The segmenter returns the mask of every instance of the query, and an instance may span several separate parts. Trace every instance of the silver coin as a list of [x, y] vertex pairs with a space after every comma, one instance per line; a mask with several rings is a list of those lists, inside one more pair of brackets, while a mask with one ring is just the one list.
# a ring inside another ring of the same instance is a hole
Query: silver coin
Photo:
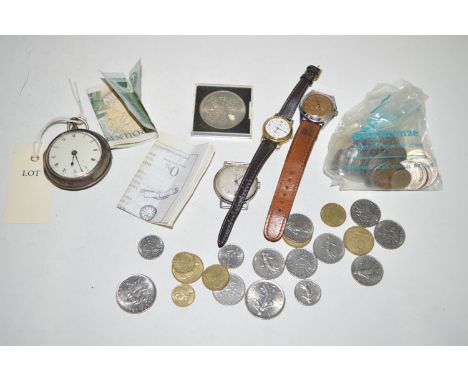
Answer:
[[220, 130], [230, 129], [238, 125], [244, 118], [246, 114], [246, 105], [240, 96], [233, 92], [224, 90], [215, 91], [207, 95], [200, 104], [199, 111], [202, 120], [208, 125], [216, 129], [222, 129]]
[[428, 177], [428, 173], [426, 169], [418, 164], [417, 161], [409, 160], [402, 161], [401, 163], [411, 176], [411, 179], [409, 183], [405, 188], [411, 190], [417, 190], [425, 186], [427, 182]]
[[380, 209], [377, 204], [367, 199], [361, 199], [354, 202], [351, 207], [350, 212], [352, 218], [357, 225], [364, 227], [370, 227], [376, 225], [379, 221], [381, 217], [381, 213]]
[[213, 291], [213, 295], [216, 300], [220, 303], [224, 305], [234, 305], [241, 301], [244, 297], [245, 293], [245, 284], [242, 278], [236, 274], [230, 273], [230, 279], [228, 285], [223, 289], [219, 291]]
[[138, 246], [138, 250], [141, 256], [146, 259], [154, 259], [158, 257], [163, 253], [164, 249], [164, 243], [160, 237], [155, 235], [149, 235], [142, 238], [139, 242]]
[[284, 270], [285, 264], [284, 258], [281, 253], [277, 251], [272, 249], [267, 248], [259, 251], [254, 255], [253, 260], [253, 267], [256, 274], [263, 278], [268, 279], [273, 279], [281, 275]]
[[230, 269], [237, 268], [243, 263], [244, 257], [244, 253], [242, 249], [238, 246], [233, 244], [228, 244], [219, 249], [218, 254], [219, 263]]
[[329, 233], [325, 233], [318, 236], [315, 240], [313, 245], [313, 249], [314, 253], [318, 259], [325, 263], [330, 264], [336, 263], [343, 258], [345, 252], [345, 248], [343, 242], [340, 238], [335, 235]]
[[303, 243], [307, 242], [311, 240], [313, 234], [314, 228], [312, 221], [306, 216], [302, 214], [296, 213], [290, 215], [287, 221], [284, 231], [284, 236], [291, 241], [298, 243]]
[[311, 252], [303, 248], [295, 248], [289, 252], [286, 258], [286, 267], [289, 272], [293, 275], [301, 279], [305, 279], [311, 276], [315, 273], [317, 269], [318, 263], [316, 256]]
[[157, 212], [157, 208], [151, 205], [145, 205], [141, 207], [139, 213], [140, 218], [146, 221], [150, 221], [156, 216]]
[[120, 307], [125, 311], [129, 313], [140, 313], [151, 307], [156, 298], [156, 287], [149, 277], [139, 274], [141, 275], [133, 275], [122, 281], [118, 287], [116, 295], [117, 301]]
[[408, 159], [414, 162], [420, 167], [425, 169], [427, 174], [427, 178], [426, 182], [423, 187], [428, 187], [432, 185], [438, 177], [438, 170], [437, 166], [435, 162], [432, 158], [425, 150], [421, 149], [416, 149], [408, 151]]
[[379, 283], [383, 277], [383, 268], [380, 262], [373, 257], [369, 255], [364, 255], [356, 257], [352, 264], [351, 269], [352, 274], [355, 280], [359, 283], [366, 286], [371, 286], [375, 285]]
[[391, 220], [383, 220], [377, 224], [374, 230], [374, 237], [378, 244], [387, 249], [395, 249], [400, 247], [404, 243], [406, 235], [404, 230], [402, 226], [395, 222]]
[[320, 300], [321, 296], [321, 289], [318, 284], [311, 280], [300, 280], [296, 285], [294, 291], [295, 296], [298, 301], [302, 304], [308, 306], [316, 304]]
[[284, 307], [285, 303], [285, 296], [283, 290], [274, 282], [267, 280], [260, 280], [250, 285], [245, 296], [245, 300], [247, 308], [254, 316], [264, 319], [270, 319], [280, 314]]

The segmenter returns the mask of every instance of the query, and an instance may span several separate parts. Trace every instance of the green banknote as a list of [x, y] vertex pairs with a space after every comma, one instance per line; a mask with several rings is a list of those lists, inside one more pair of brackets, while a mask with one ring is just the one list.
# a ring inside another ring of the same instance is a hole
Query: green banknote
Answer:
[[112, 148], [120, 148], [129, 147], [148, 140], [153, 139], [159, 135], [140, 99], [141, 91], [141, 65], [139, 61], [130, 72], [128, 80], [123, 73], [103, 73], [103, 84], [87, 89], [88, 96], [104, 135]]

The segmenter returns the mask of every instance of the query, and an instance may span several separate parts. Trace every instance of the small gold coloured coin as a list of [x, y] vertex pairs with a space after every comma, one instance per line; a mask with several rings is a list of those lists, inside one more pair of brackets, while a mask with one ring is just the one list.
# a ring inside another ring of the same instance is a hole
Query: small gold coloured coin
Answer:
[[356, 255], [364, 255], [370, 252], [374, 245], [374, 239], [370, 231], [365, 228], [357, 226], [355, 226], [348, 229], [345, 233], [343, 239], [345, 247], [352, 253]]
[[283, 239], [286, 243], [287, 244], [295, 248], [302, 248], [309, 244], [311, 240], [311, 238], [303, 242], [296, 242], [288, 238], [287, 236], [283, 235], [282, 237]]
[[229, 282], [230, 278], [229, 272], [225, 266], [218, 264], [214, 264], [216, 265], [212, 265], [205, 269], [202, 276], [202, 281], [206, 288], [213, 291], [217, 291], [221, 290], [225, 288]]
[[189, 272], [193, 270], [195, 266], [195, 259], [194, 255], [188, 252], [181, 252], [176, 254], [173, 258], [172, 262], [172, 266], [177, 272], [184, 273]]
[[180, 282], [184, 284], [190, 284], [198, 280], [201, 276], [203, 272], [204, 266], [202, 260], [196, 255], [191, 255], [194, 257], [195, 263], [193, 270], [183, 273], [185, 272], [178, 272], [173, 266], [172, 268], [172, 272], [175, 278]]
[[346, 212], [344, 208], [340, 205], [336, 203], [328, 203], [323, 206], [320, 213], [321, 218], [323, 222], [329, 226], [333, 227], [337, 227], [341, 225], [345, 222], [346, 218]]
[[172, 292], [171, 297], [174, 304], [180, 307], [186, 307], [192, 304], [195, 298], [195, 292], [192, 286], [186, 284], [182, 284], [180, 285], [175, 287]]

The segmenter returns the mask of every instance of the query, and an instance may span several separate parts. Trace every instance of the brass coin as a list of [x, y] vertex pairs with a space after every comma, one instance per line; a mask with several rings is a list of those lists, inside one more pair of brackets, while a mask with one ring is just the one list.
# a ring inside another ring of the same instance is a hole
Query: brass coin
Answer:
[[374, 245], [374, 239], [370, 231], [365, 228], [356, 226], [350, 228], [345, 232], [343, 240], [346, 248], [352, 253], [356, 255], [365, 255], [371, 251]]
[[225, 266], [218, 264], [214, 264], [216, 265], [212, 265], [205, 269], [202, 276], [202, 281], [206, 288], [213, 291], [217, 291], [221, 290], [225, 288], [229, 282], [230, 278], [229, 272]]
[[337, 227], [341, 225], [345, 222], [346, 218], [346, 212], [344, 208], [340, 205], [336, 203], [328, 203], [323, 206], [320, 213], [321, 218], [323, 222], [329, 226], [333, 227]]
[[190, 284], [198, 280], [201, 276], [203, 272], [204, 266], [202, 261], [197, 255], [193, 255], [193, 256], [195, 260], [195, 265], [193, 269], [193, 270], [184, 273], [182, 272], [178, 272], [173, 266], [172, 268], [172, 272], [175, 278], [180, 282], [184, 284]]
[[396, 189], [397, 190], [406, 188], [411, 182], [412, 177], [410, 172], [407, 169], [403, 168], [404, 169], [399, 169], [394, 172], [391, 178], [391, 183], [392, 189]]
[[386, 169], [384, 170], [375, 170], [371, 175], [371, 179], [374, 186], [378, 188], [386, 190], [390, 190], [392, 187], [391, 183], [392, 179], [392, 175], [396, 171], [392, 169]]
[[192, 286], [186, 284], [182, 284], [175, 287], [172, 292], [171, 297], [174, 304], [180, 307], [186, 307], [192, 304], [195, 298], [195, 292]]
[[194, 255], [188, 252], [178, 252], [173, 258], [172, 262], [172, 266], [176, 271], [180, 273], [184, 273], [189, 272], [193, 270], [195, 266], [195, 259]]
[[283, 239], [286, 243], [287, 244], [295, 248], [300, 248], [304, 247], [311, 242], [311, 238], [304, 242], [297, 242], [290, 239], [284, 235], [282, 237]]
[[390, 190], [401, 190], [406, 188], [411, 182], [412, 177], [410, 172], [402, 166], [395, 169], [391, 169], [375, 170], [371, 175], [371, 180], [374, 186], [381, 189]]

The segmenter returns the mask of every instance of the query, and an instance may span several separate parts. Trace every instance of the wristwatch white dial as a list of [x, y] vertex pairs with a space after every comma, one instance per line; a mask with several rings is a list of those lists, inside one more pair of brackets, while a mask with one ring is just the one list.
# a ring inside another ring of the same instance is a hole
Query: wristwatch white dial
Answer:
[[290, 139], [292, 132], [292, 121], [278, 115], [276, 115], [266, 120], [264, 124], [263, 129], [264, 138], [268, 139], [276, 143], [283, 143]]
[[[248, 167], [248, 163], [232, 162], [224, 162], [224, 166], [218, 171], [214, 178], [213, 184], [216, 195], [220, 198], [220, 208], [229, 208], [234, 198], [244, 175]], [[260, 186], [257, 177], [251, 187], [247, 195], [244, 209], [247, 209], [248, 203], [255, 195]]]

